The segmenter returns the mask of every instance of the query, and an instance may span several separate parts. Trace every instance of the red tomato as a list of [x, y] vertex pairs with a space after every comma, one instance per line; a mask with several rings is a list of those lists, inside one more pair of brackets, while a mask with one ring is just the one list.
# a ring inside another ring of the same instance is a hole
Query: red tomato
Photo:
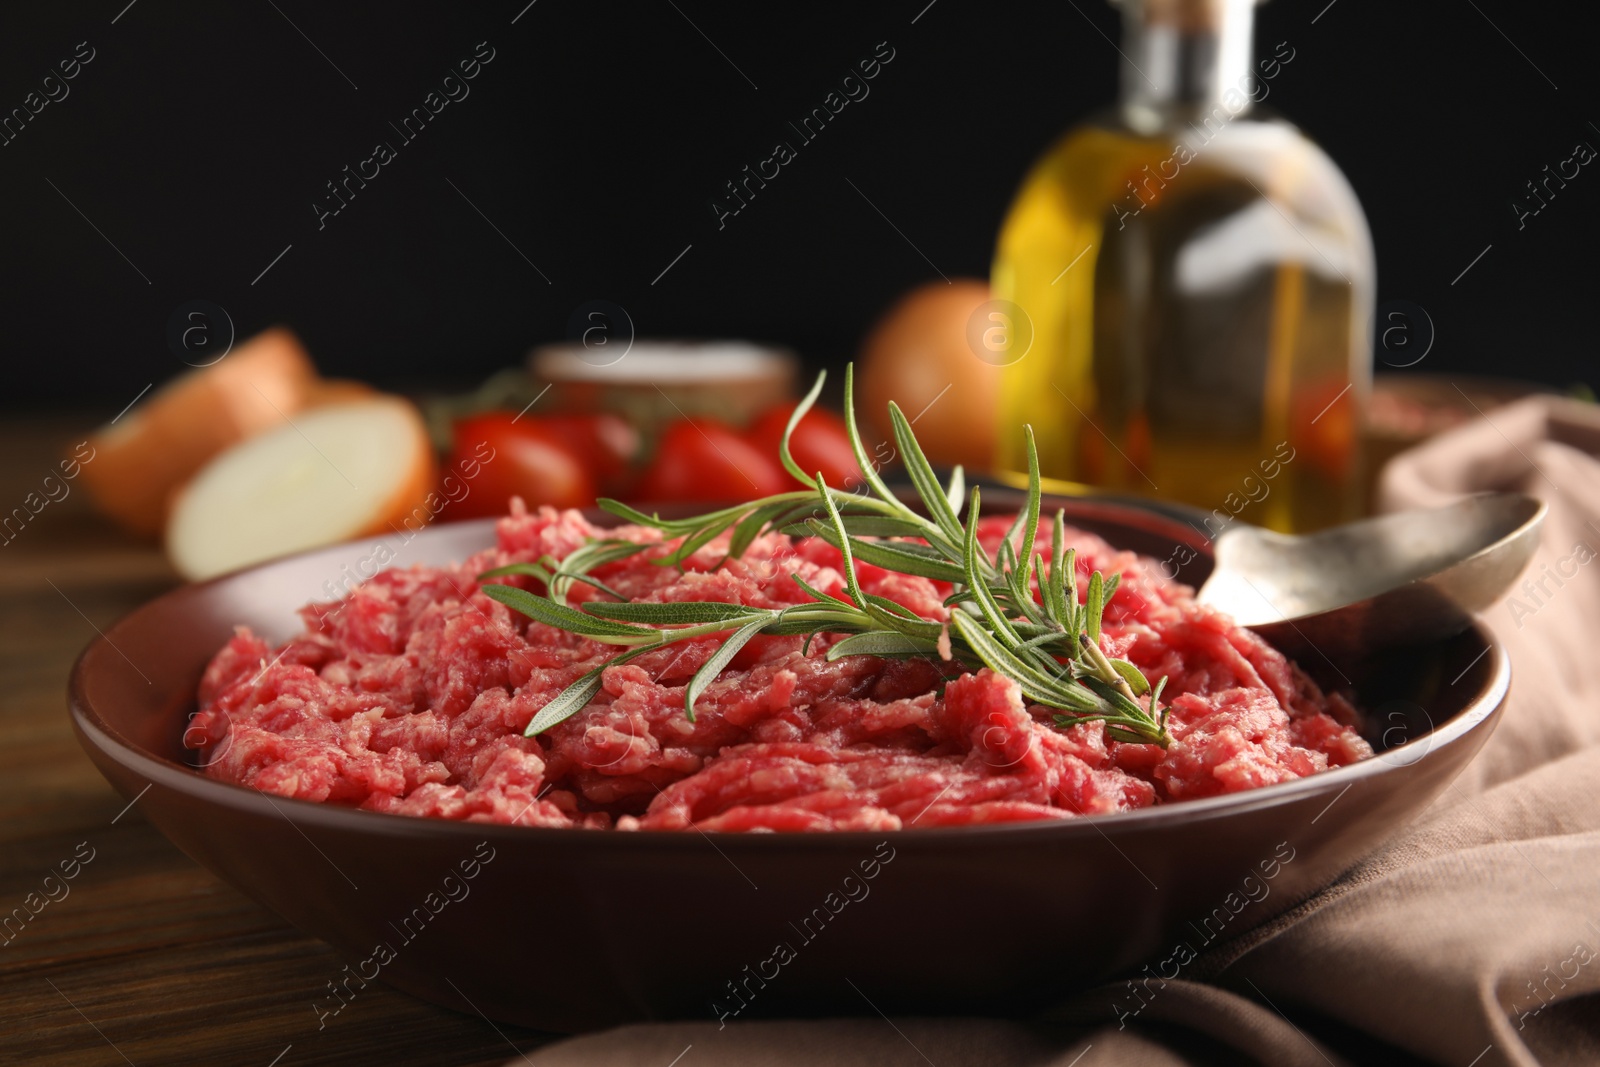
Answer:
[[556, 432], [535, 419], [498, 410], [466, 418], [454, 424], [452, 449], [443, 473], [442, 493], [449, 501], [443, 512], [448, 519], [504, 515], [511, 496], [520, 496], [528, 506], [591, 507], [596, 497], [594, 481], [575, 449]]
[[659, 440], [656, 457], [644, 476], [638, 497], [653, 502], [683, 501], [733, 503], [780, 493], [794, 487], [774, 455], [756, 448], [727, 425], [712, 419], [680, 419], [669, 425]]
[[1291, 444], [1295, 450], [1304, 450], [1311, 465], [1331, 481], [1341, 482], [1348, 478], [1355, 459], [1358, 418], [1357, 402], [1348, 383], [1335, 376], [1332, 380], [1308, 383], [1297, 391], [1291, 404]]
[[639, 434], [626, 420], [614, 414], [602, 413], [590, 415], [543, 415], [536, 421], [552, 430], [568, 444], [576, 454], [585, 460], [600, 490], [609, 494], [626, 493], [640, 444]]
[[[829, 411], [813, 407], [801, 420], [790, 440], [791, 454], [801, 469], [811, 476], [820, 472], [832, 488], [852, 488], [860, 483], [862, 475], [849, 442], [848, 431], [842, 418]], [[774, 406], [762, 414], [745, 434], [746, 439], [765, 454], [778, 461], [778, 451], [787, 423], [797, 404], [787, 403]]]

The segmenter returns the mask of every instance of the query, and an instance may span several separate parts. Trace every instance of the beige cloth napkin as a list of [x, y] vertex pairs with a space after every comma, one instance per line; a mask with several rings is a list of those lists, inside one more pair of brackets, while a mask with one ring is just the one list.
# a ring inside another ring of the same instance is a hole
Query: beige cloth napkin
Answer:
[[1469, 1067], [1600, 1064], [1600, 723], [1600, 407], [1540, 397], [1501, 409], [1395, 458], [1380, 483], [1384, 509], [1437, 504], [1480, 489], [1518, 489], [1550, 504], [1540, 550], [1521, 586], [1486, 615], [1511, 652], [1514, 676], [1510, 705], [1481, 755], [1416, 824], [1339, 881], [1279, 919], [1207, 952], [1122, 1030], [1110, 1012], [1121, 986], [1086, 992], [1035, 1024], [979, 1019], [877, 1018], [737, 1023], [720, 1032], [713, 1021], [640, 1025], [565, 1040], [535, 1053], [539, 1067], [677, 1064], [681, 1067], [918, 1064], [953, 1067], [1025, 1064], [1040, 1067], [1171, 1067], [1206, 1064], [1331, 1065], [1419, 1062]]

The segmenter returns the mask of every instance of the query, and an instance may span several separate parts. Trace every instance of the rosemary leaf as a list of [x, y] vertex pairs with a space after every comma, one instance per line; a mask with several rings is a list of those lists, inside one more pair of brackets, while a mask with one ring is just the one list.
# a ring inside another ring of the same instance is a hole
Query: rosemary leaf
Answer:
[[1146, 711], [1119, 689], [1117, 685], [1095, 676], [1089, 676], [1082, 679], [1084, 685], [1093, 691], [1112, 706], [1116, 714], [1114, 718], [1123, 719], [1135, 724], [1147, 721], [1148, 717]]
[[502, 584], [491, 584], [480, 587], [484, 594], [539, 622], [600, 641], [615, 644], [646, 644], [661, 643], [661, 633], [653, 629], [605, 620], [514, 587]]
[[963, 533], [962, 526], [942, 485], [938, 481], [929, 462], [919, 446], [908, 421], [898, 406], [891, 400], [889, 410], [895, 438], [906, 472], [935, 525], [949, 539], [959, 543]]
[[1095, 571], [1090, 575], [1085, 602], [1086, 631], [1090, 640], [1098, 645], [1100, 637], [1100, 628], [1105, 599], [1103, 578], [1099, 571]]
[[[1150, 695], [1149, 716], [1156, 720], [1161, 734], [1166, 735], [1166, 725], [1171, 705], [1159, 706], [1160, 698], [1168, 680], [1167, 676], [1162, 676], [1155, 684]], [[1159, 714], [1156, 710], [1160, 707]]]
[[593, 568], [631, 557], [653, 546], [650, 542], [641, 543], [614, 539], [607, 539], [583, 546], [569, 554], [564, 561], [553, 561], [552, 579], [548, 584], [549, 598], [558, 604], [566, 604], [567, 596], [574, 581], [582, 581], [623, 601], [627, 598], [587, 574]]
[[964, 468], [958, 464], [953, 468], [949, 484], [946, 490], [946, 497], [953, 513], [959, 515], [964, 506], [966, 494], [966, 484], [964, 472]]
[[801, 616], [785, 612], [775, 619], [764, 632], [777, 636], [813, 635], [817, 633], [846, 633], [863, 632], [878, 628], [873, 620], [863, 613], [823, 612]]
[[585, 674], [561, 692], [536, 713], [526, 729], [524, 736], [533, 737], [550, 729], [582, 710], [598, 693], [602, 685], [601, 676], [607, 667], [624, 663], [652, 649], [647, 647], [633, 649], [616, 656]]
[[1059, 625], [1066, 626], [1062, 616], [1064, 605], [1057, 599], [1054, 584], [1046, 575], [1047, 565], [1041, 553], [1035, 553], [1035, 571], [1039, 576], [1040, 593], [1046, 615]]
[[[1058, 580], [1057, 594], [1063, 603], [1069, 640], [1075, 647], [1084, 629], [1084, 610], [1078, 601], [1076, 571], [1076, 550], [1067, 548]], [[1063, 513], [1058, 510], [1057, 517], [1058, 526], [1062, 521]], [[1073, 655], [1077, 654], [1074, 647]]]
[[680, 566], [683, 561], [723, 533], [737, 521], [736, 517], [719, 516], [683, 538], [678, 547], [665, 555], [653, 561], [657, 566]]
[[674, 529], [678, 522], [674, 520], [663, 520], [656, 514], [647, 514], [613, 498], [602, 497], [597, 499], [596, 504], [600, 509], [625, 520], [632, 524], [666, 530]]
[[827, 372], [823, 371], [818, 376], [812, 388], [797, 405], [791, 414], [780, 441], [779, 456], [781, 463], [788, 472], [799, 481], [812, 488], [817, 488], [816, 480], [801, 468], [792, 456], [789, 441], [801, 421], [814, 405], [824, 385]]
[[791, 505], [784, 500], [753, 509], [736, 523], [725, 558], [739, 558], [769, 524], [791, 509]]
[[868, 655], [884, 657], [919, 656], [938, 657], [937, 641], [920, 640], [896, 631], [874, 630], [847, 637], [833, 645], [826, 655], [830, 662], [851, 655]]
[[828, 494], [820, 472], [816, 475], [818, 482], [823, 484], [822, 500], [827, 511], [831, 525], [836, 535], [835, 546], [841, 553], [846, 587], [852, 601], [858, 606], [865, 608], [855, 569], [850, 540], [844, 529], [841, 517], [836, 503], [832, 496]]
[[480, 572], [477, 577], [481, 584], [484, 579], [511, 576], [529, 576], [534, 577], [547, 585], [552, 577], [550, 571], [538, 563], [534, 562], [521, 562], [507, 565]]
[[608, 619], [656, 626], [711, 623], [745, 618], [754, 613], [767, 610], [741, 605], [710, 601], [653, 603], [648, 602], [594, 603], [586, 604], [584, 611]]
[[[869, 541], [851, 536], [851, 546], [854, 556], [868, 563], [896, 572], [915, 575], [953, 583], [965, 581], [965, 571], [947, 560], [937, 549], [913, 542]], [[839, 548], [837, 531], [830, 525], [811, 519], [807, 524], [808, 532]]]
[[[892, 516], [865, 514], [850, 515], [841, 511], [842, 520], [847, 532], [854, 538], [874, 537], [879, 538], [899, 537], [904, 538], [921, 538], [925, 532], [926, 524]], [[810, 533], [808, 528], [802, 533]]]
[[1001, 544], [1001, 574], [1006, 580], [1009, 593], [1016, 613], [1021, 614], [1029, 621], [1037, 624], [1043, 622], [1046, 616], [1042, 609], [1036, 602], [1029, 586], [1025, 569], [1019, 569], [1017, 558], [1010, 542], [1008, 541]]
[[1012, 629], [980, 570], [980, 562], [987, 562], [976, 535], [980, 511], [980, 493], [975, 489], [971, 495], [969, 506], [969, 518], [965, 532], [965, 551], [968, 584], [974, 595], [974, 604], [979, 608], [995, 638], [1005, 647], [1014, 648], [1022, 643]]
[[1109, 661], [1114, 670], [1125, 680], [1136, 696], [1142, 696], [1150, 693], [1151, 689], [1148, 681], [1138, 667], [1124, 659], [1110, 657]]
[[1032, 576], [1030, 568], [1035, 552], [1042, 498], [1042, 485], [1035, 439], [1031, 425], [1024, 426], [1029, 475], [1025, 512], [1026, 519], [1020, 541], [1015, 548], [1023, 560], [1022, 586], [1031, 587]]
[[818, 602], [830, 604], [845, 608], [853, 608], [853, 605], [841, 598], [823, 592], [813, 587], [797, 574], [791, 574], [791, 579]]
[[879, 499], [889, 502], [893, 508], [914, 520], [919, 518], [910, 508], [906, 507], [884, 482], [878, 470], [878, 466], [872, 462], [861, 442], [854, 410], [853, 364], [846, 368], [844, 388], [844, 420], [853, 455], [865, 481]]
[[693, 675], [685, 691], [685, 712], [690, 723], [695, 721], [695, 701], [747, 643], [771, 621], [771, 616], [763, 616], [752, 620], [734, 632]]

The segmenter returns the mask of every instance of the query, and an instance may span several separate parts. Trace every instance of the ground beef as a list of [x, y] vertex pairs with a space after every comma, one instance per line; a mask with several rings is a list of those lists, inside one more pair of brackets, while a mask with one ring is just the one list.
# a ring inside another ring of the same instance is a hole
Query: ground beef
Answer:
[[[587, 708], [537, 739], [522, 736], [533, 716], [560, 691], [620, 650], [529, 620], [479, 592], [478, 574], [496, 566], [567, 554], [598, 533], [578, 511], [526, 511], [517, 502], [497, 527], [497, 543], [458, 565], [383, 570], [342, 600], [303, 608], [304, 632], [276, 650], [242, 626], [206, 669], [185, 740], [213, 777], [279, 795], [405, 815], [554, 827], [752, 831], [909, 828], [1061, 818], [1120, 811], [1280, 783], [1372, 755], [1346, 699], [1324, 694], [1302, 671], [1254, 634], [1195, 602], [1192, 589], [1163, 577], [1157, 564], [1072, 530], [1081, 596], [1091, 569], [1123, 575], [1105, 614], [1102, 648], [1135, 663], [1151, 680], [1168, 677], [1170, 748], [1112, 741], [1098, 722], [1057, 730], [1051, 709], [1029, 704], [1010, 680], [933, 659], [824, 658], [833, 638], [757, 637], [697, 700], [695, 723], [684, 714], [684, 685], [719, 645], [718, 637], [682, 642], [604, 670], [602, 691]], [[740, 559], [723, 561], [726, 538], [702, 548], [679, 569], [654, 565], [664, 548], [599, 568], [594, 576], [632, 600], [706, 600], [776, 608], [808, 599], [791, 574], [825, 592], [842, 595], [841, 556], [824, 542], [772, 533], [758, 539]], [[858, 564], [862, 586], [937, 620], [949, 588], [939, 583]], [[984, 522], [979, 536], [992, 550], [1009, 523], [1000, 516]], [[654, 530], [626, 527], [605, 535], [655, 541]], [[576, 584], [574, 602], [604, 595]], [[509, 580], [542, 592], [534, 579]]]

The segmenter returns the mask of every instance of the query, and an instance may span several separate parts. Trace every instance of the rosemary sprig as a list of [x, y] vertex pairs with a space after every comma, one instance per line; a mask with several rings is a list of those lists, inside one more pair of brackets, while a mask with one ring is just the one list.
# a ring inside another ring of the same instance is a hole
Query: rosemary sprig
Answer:
[[[598, 506], [629, 522], [660, 531], [661, 541], [595, 540], [558, 561], [551, 556], [484, 572], [479, 579], [527, 574], [546, 586], [545, 596], [502, 584], [484, 584], [482, 592], [539, 622], [627, 648], [568, 687], [536, 714], [525, 733], [534, 737], [579, 712], [599, 691], [602, 670], [675, 642], [729, 633], [685, 688], [685, 713], [694, 722], [696, 700], [756, 634], [790, 635], [842, 634], [827, 652], [830, 661], [851, 655], [941, 658], [941, 636], [948, 637], [948, 656], [971, 669], [983, 666], [1017, 683], [1028, 700], [1055, 709], [1058, 728], [1101, 719], [1110, 738], [1135, 743], [1170, 744], [1166, 707], [1159, 705], [1165, 677], [1152, 686], [1131, 662], [1107, 656], [1100, 646], [1102, 615], [1121, 577], [1091, 573], [1084, 602], [1079, 603], [1075, 552], [1065, 547], [1065, 512], [1054, 514], [1050, 560], [1033, 550], [1041, 518], [1041, 481], [1032, 429], [1025, 426], [1030, 474], [1026, 503], [993, 557], [979, 544], [980, 490], [967, 489], [961, 467], [941, 486], [900, 407], [888, 405], [896, 442], [923, 509], [915, 509], [890, 490], [867, 457], [854, 418], [853, 368], [846, 368], [844, 414], [851, 446], [864, 479], [861, 491], [846, 492], [799, 468], [788, 446], [793, 431], [821, 393], [825, 371], [795, 410], [781, 442], [780, 461], [806, 487], [684, 519], [665, 519], [606, 498]], [[740, 556], [765, 531], [823, 538], [842, 553], [845, 596], [824, 594], [791, 575], [811, 599], [779, 610], [713, 602], [633, 603], [590, 575], [590, 569], [665, 546], [650, 562], [673, 567], [730, 530], [726, 559]], [[861, 589], [855, 561], [951, 583], [948, 625]], [[574, 582], [583, 582], [616, 599], [571, 606], [567, 601]]]

